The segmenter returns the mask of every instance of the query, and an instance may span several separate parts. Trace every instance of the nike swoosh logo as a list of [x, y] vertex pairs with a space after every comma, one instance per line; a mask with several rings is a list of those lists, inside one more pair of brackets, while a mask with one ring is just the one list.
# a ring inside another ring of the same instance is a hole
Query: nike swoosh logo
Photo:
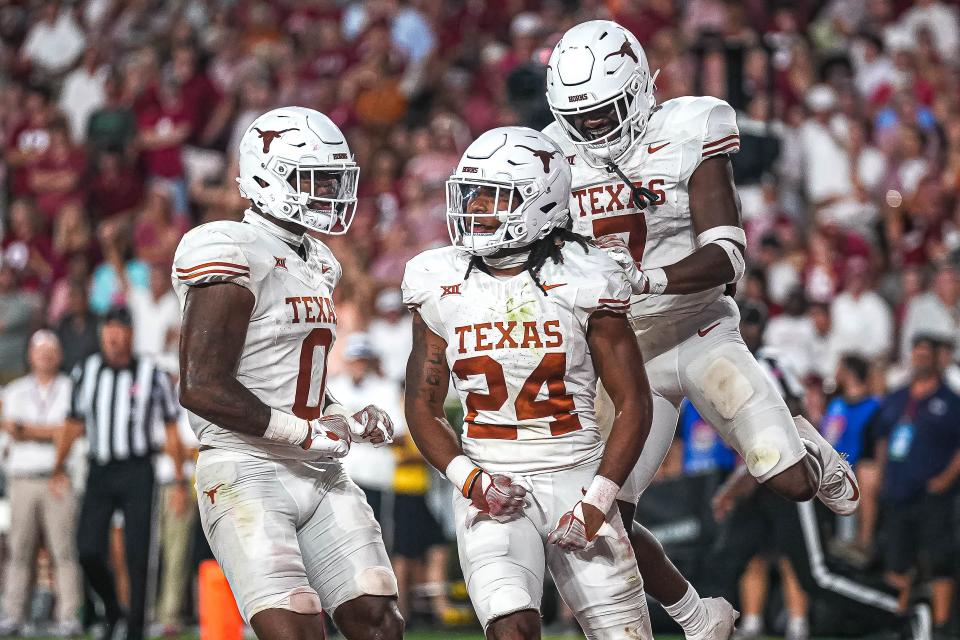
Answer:
[[851, 499], [853, 502], [857, 502], [860, 498], [860, 492], [857, 484], [848, 472], [844, 472], [848, 480], [851, 484], [853, 488], [854, 493]]
[[662, 149], [666, 146], [668, 146], [669, 142], [667, 142], [657, 146], [652, 145], [648, 145], [648, 154], [653, 154]]
[[697, 332], [700, 337], [704, 337], [714, 329], [721, 324], [719, 321], [714, 324], [704, 329], [701, 329]]
[[544, 283], [542, 286], [543, 290], [547, 291], [560, 287], [564, 286], [568, 283], [548, 284]]

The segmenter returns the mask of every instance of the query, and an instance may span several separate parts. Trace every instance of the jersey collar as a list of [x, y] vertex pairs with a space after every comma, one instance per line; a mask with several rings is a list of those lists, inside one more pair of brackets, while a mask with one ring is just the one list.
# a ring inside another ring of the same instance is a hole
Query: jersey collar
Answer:
[[284, 242], [295, 247], [299, 247], [303, 244], [304, 236], [292, 232], [277, 225], [251, 210], [247, 209], [244, 214], [243, 222], [261, 227]]

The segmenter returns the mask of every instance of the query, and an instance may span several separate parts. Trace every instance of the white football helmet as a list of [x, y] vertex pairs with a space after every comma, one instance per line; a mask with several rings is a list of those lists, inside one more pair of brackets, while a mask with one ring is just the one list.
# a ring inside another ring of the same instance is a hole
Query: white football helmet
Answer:
[[[616, 162], [642, 134], [655, 105], [654, 82], [658, 72], [651, 76], [646, 55], [637, 38], [628, 30], [612, 21], [596, 20], [580, 24], [568, 30], [554, 48], [547, 66], [547, 99], [555, 119], [589, 165], [599, 168], [611, 161]], [[578, 123], [587, 112], [610, 109], [614, 124], [589, 135], [582, 131]]]
[[467, 148], [455, 172], [447, 182], [447, 220], [451, 239], [454, 245], [473, 255], [488, 256], [500, 250], [527, 246], [544, 237], [553, 229], [568, 223], [571, 180], [571, 169], [561, 150], [544, 134], [531, 128], [511, 126], [497, 128], [484, 133]]
[[243, 134], [239, 147], [239, 189], [242, 196], [250, 200], [263, 212], [283, 220], [289, 220], [309, 229], [328, 234], [343, 234], [349, 228], [356, 210], [359, 169], [339, 128], [326, 115], [311, 109], [293, 106], [275, 109], [258, 117]]

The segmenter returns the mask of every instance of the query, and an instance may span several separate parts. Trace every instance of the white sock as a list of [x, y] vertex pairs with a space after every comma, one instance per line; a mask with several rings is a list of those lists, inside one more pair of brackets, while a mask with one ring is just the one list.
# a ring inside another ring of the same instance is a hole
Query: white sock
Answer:
[[804, 617], [789, 617], [786, 629], [786, 634], [801, 637], [806, 637], [809, 633], [807, 619]]
[[759, 615], [751, 614], [746, 614], [741, 618], [737, 628], [738, 632], [748, 634], [759, 634], [762, 630], [762, 620]]
[[663, 605], [664, 609], [682, 628], [687, 637], [693, 636], [703, 631], [708, 622], [704, 603], [692, 585], [688, 583], [688, 589], [682, 598], [676, 603], [672, 605]]

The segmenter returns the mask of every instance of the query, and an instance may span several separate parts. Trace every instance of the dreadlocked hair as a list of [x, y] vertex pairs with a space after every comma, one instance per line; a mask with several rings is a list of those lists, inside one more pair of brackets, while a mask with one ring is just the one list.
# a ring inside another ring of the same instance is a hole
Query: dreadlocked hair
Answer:
[[[593, 244], [592, 240], [565, 227], [559, 227], [554, 229], [546, 236], [531, 245], [529, 254], [522, 266], [530, 275], [536, 285], [545, 296], [549, 295], [539, 279], [539, 274], [548, 259], [552, 260], [555, 265], [563, 263], [562, 247], [567, 242], [575, 243], [580, 246], [586, 253]], [[490, 275], [489, 268], [481, 256], [471, 256], [464, 278], [466, 281], [474, 269]]]

